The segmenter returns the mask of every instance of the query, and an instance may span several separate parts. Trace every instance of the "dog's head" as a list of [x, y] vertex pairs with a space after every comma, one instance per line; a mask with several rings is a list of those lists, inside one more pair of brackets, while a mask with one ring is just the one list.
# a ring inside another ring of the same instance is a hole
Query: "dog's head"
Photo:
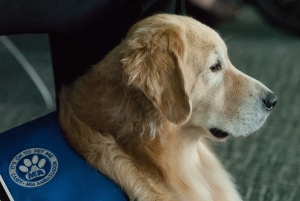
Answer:
[[159, 14], [146, 19], [134, 25], [130, 30], [124, 41], [126, 45], [121, 62], [124, 70], [124, 78], [128, 84], [136, 87], [141, 90], [168, 121], [181, 126], [204, 130], [209, 137], [216, 139], [223, 139], [230, 135], [237, 137], [247, 136], [255, 131], [263, 124], [276, 102], [276, 97], [269, 89], [259, 82], [236, 69], [229, 61], [225, 44], [216, 32], [192, 18], [172, 15]]

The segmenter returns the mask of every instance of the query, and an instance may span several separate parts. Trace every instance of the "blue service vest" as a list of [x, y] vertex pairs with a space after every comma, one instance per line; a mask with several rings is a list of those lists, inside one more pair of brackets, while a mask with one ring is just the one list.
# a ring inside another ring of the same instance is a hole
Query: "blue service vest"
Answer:
[[57, 121], [57, 113], [55, 112], [0, 134], [0, 196], [1, 201], [11, 200], [20, 201], [116, 201], [127, 201], [126, 196], [118, 186], [103, 174], [97, 171], [87, 164], [85, 160], [78, 155], [70, 148], [65, 139]]

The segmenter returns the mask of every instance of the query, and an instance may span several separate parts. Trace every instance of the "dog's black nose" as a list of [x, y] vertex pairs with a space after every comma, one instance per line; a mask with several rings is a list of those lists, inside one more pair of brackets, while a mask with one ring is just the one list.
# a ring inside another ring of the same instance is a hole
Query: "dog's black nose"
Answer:
[[277, 102], [277, 97], [276, 95], [272, 93], [268, 93], [263, 100], [264, 105], [267, 111], [271, 111], [273, 109]]

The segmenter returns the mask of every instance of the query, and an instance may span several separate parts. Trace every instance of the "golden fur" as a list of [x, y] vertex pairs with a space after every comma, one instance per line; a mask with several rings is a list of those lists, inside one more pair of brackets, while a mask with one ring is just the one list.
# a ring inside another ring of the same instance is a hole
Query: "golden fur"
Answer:
[[[216, 32], [192, 18], [165, 14], [161, 14], [150, 17], [135, 24], [129, 31], [127, 37], [100, 62], [94, 66], [86, 75], [77, 80], [71, 88], [64, 88], [61, 94], [60, 115], [60, 123], [71, 146], [93, 166], [105, 174], [121, 186], [131, 199], [146, 201], [154, 200], [161, 201], [235, 201], [242, 200], [226, 172], [208, 146], [205, 137], [220, 140], [226, 139], [211, 134], [210, 128], [216, 127], [229, 134], [238, 137], [246, 136], [259, 128], [270, 112], [264, 110], [261, 103], [264, 96], [272, 94], [270, 90], [257, 81], [247, 76], [234, 68], [227, 57], [226, 46]], [[210, 68], [217, 63], [221, 64], [220, 70]]]

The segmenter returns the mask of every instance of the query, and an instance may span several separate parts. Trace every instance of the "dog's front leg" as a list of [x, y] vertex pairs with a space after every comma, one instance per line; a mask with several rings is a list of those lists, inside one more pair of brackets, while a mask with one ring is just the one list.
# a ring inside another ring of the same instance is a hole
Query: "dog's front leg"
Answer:
[[123, 188], [130, 198], [130, 200], [147, 201], [176, 201], [177, 199], [173, 197], [172, 193], [162, 184], [155, 182], [151, 179], [141, 173], [134, 163], [132, 158], [125, 153], [119, 146], [111, 135], [106, 135], [98, 134], [97, 139], [93, 139], [93, 143], [88, 146], [84, 154], [84, 158], [92, 165], [112, 179]]
[[153, 181], [139, 171], [138, 167], [135, 165], [134, 160], [121, 149], [111, 134], [103, 134], [93, 130], [84, 123], [79, 120], [73, 111], [65, 96], [61, 95], [61, 108], [59, 116], [60, 124], [69, 143], [75, 151], [81, 155], [94, 167], [119, 184], [132, 200], [137, 199], [140, 201], [176, 201], [166, 187], [162, 184]]

